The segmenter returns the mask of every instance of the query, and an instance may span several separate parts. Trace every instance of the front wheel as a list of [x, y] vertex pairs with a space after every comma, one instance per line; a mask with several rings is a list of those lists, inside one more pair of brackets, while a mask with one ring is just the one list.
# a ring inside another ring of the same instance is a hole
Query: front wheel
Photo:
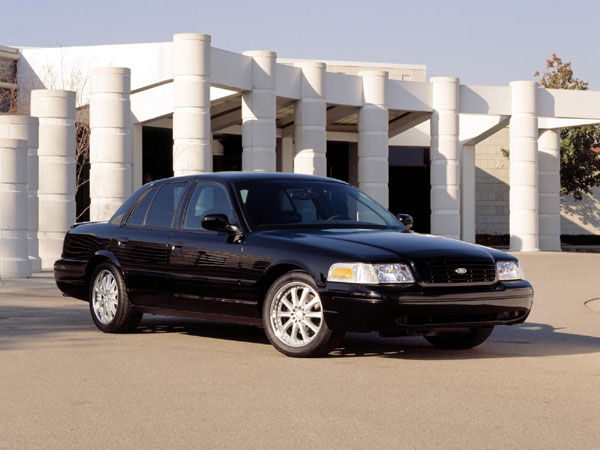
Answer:
[[267, 337], [273, 346], [283, 354], [294, 357], [314, 357], [326, 354], [338, 344], [343, 336], [343, 332], [330, 330], [324, 319], [323, 306], [314, 282], [308, 274], [301, 272], [291, 272], [284, 275], [275, 281], [267, 293], [263, 306], [263, 321]]
[[106, 262], [99, 265], [95, 270], [91, 279], [89, 299], [90, 309], [93, 321], [101, 331], [109, 333], [124, 333], [132, 331], [137, 327], [144, 313], [133, 310], [132, 306], [129, 302], [125, 283], [122, 276], [117, 268], [114, 264]]
[[425, 336], [426, 340], [436, 347], [447, 349], [467, 349], [475, 347], [486, 341], [491, 334], [494, 328], [493, 326], [489, 327], [477, 327], [467, 328], [460, 330], [444, 331], [440, 331], [439, 334], [432, 336]]

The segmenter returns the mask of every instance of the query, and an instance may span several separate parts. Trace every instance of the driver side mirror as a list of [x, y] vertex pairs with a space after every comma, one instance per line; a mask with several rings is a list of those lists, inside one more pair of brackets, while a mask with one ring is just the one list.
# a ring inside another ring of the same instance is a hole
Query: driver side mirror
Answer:
[[413, 225], [413, 218], [411, 215], [405, 214], [397, 214], [396, 217], [408, 230], [412, 229]]
[[208, 214], [202, 218], [202, 227], [208, 230], [212, 231], [223, 232], [227, 232], [234, 235], [241, 235], [241, 231], [236, 225], [229, 224], [227, 216], [224, 214]]

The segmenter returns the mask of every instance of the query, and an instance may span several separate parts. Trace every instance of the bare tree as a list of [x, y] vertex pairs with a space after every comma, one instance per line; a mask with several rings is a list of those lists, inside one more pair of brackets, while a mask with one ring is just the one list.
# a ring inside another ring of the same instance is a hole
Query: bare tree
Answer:
[[25, 74], [17, 87], [0, 89], [0, 105], [4, 106], [4, 111], [8, 114], [30, 114], [31, 90], [41, 88], [75, 91], [77, 108], [75, 125], [76, 129], [76, 196], [78, 200], [77, 205], [78, 209], [76, 221], [80, 221], [88, 212], [90, 203], [88, 190], [89, 178], [89, 142], [90, 138], [89, 115], [89, 104], [83, 104], [83, 93], [89, 76], [84, 70], [84, 65], [81, 60], [69, 65], [65, 62], [64, 53], [65, 49], [61, 48], [61, 56], [59, 64], [46, 64], [38, 75], [42, 81], [42, 85], [35, 85], [33, 73]]

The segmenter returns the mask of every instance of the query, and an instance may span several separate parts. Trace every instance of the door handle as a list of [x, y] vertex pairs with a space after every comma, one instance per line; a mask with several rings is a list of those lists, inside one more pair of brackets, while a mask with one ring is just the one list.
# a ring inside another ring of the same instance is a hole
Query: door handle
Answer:
[[129, 241], [127, 237], [120, 237], [118, 238], [117, 239], [118, 243], [118, 247], [120, 248], [124, 248], [128, 242]]
[[175, 242], [172, 242], [168, 244], [170, 247], [171, 251], [175, 252], [181, 250], [184, 244], [183, 242], [179, 241]]

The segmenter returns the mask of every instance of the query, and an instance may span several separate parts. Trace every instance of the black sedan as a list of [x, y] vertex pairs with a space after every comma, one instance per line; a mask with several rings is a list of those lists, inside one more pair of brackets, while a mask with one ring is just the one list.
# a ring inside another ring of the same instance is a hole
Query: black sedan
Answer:
[[327, 178], [279, 173], [248, 173], [234, 172], [170, 178], [146, 184], [132, 195], [108, 222], [77, 224], [66, 234], [62, 257], [55, 265], [56, 284], [65, 294], [88, 301], [94, 322], [103, 332], [126, 332], [135, 329], [144, 313], [194, 317], [209, 320], [263, 326], [272, 345], [288, 356], [313, 356], [327, 353], [338, 343], [345, 331], [376, 331], [385, 336], [422, 335], [435, 346], [446, 348], [471, 348], [484, 342], [497, 324], [510, 325], [525, 322], [532, 304], [533, 288], [523, 277], [517, 258], [500, 251], [445, 238], [411, 233], [400, 219], [347, 183]]

